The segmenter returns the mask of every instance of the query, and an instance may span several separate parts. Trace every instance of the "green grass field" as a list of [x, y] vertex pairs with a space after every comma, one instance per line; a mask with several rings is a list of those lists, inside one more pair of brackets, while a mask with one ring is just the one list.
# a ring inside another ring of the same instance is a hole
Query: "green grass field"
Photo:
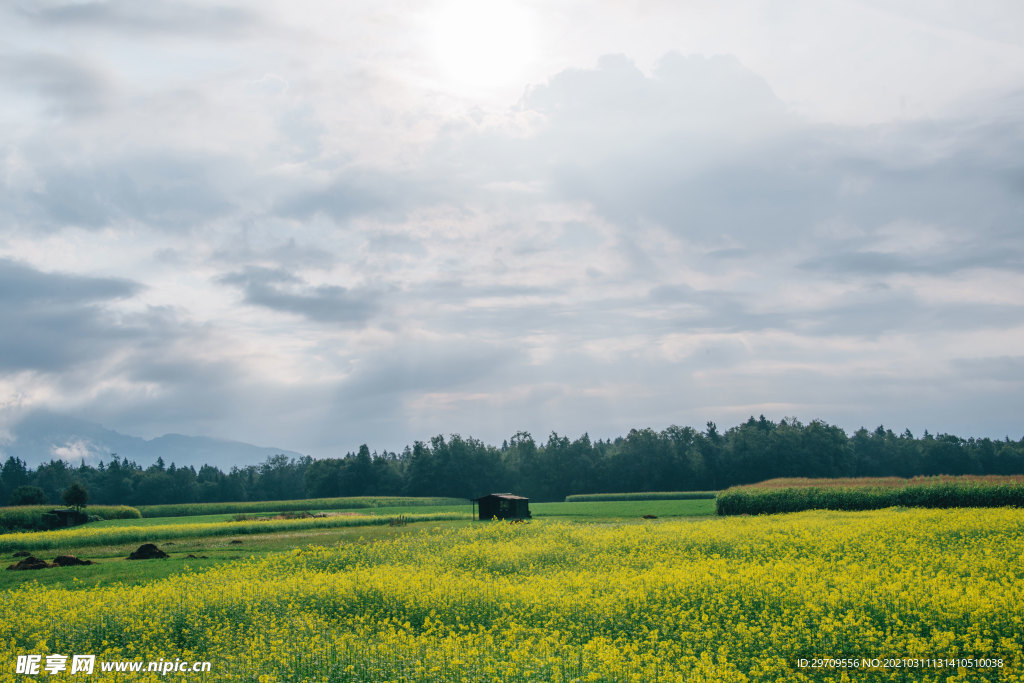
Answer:
[[531, 512], [535, 518], [554, 517], [569, 519], [599, 521], [620, 520], [624, 521], [641, 520], [644, 515], [653, 515], [659, 518], [690, 517], [706, 516], [715, 514], [715, 501], [711, 499], [672, 499], [668, 500], [641, 500], [586, 502], [530, 503]]
[[625, 501], [656, 500], [680, 500], [703, 499], [715, 499], [716, 491], [687, 491], [685, 492], [651, 492], [617, 493], [577, 494], [567, 496], [565, 502]]

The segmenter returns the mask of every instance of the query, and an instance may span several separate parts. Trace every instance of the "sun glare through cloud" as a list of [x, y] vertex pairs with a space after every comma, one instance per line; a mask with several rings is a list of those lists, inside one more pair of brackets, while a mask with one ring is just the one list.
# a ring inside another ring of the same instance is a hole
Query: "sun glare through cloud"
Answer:
[[536, 55], [537, 45], [537, 27], [531, 10], [525, 6], [514, 2], [485, 2], [470, 0], [455, 0], [442, 4], [429, 20], [429, 50], [441, 83], [457, 92], [494, 88], [515, 87], [522, 88]]

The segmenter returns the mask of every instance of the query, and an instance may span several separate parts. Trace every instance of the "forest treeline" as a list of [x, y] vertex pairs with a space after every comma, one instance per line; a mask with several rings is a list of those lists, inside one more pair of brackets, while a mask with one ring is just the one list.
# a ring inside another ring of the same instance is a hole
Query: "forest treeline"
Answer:
[[373, 495], [477, 497], [490, 492], [511, 491], [541, 501], [555, 501], [576, 493], [713, 490], [779, 477], [914, 476], [940, 474], [1024, 474], [1024, 437], [1019, 441], [964, 438], [949, 434], [914, 436], [908, 430], [899, 435], [881, 426], [873, 431], [861, 428], [850, 436], [841, 428], [816, 419], [805, 424], [793, 417], [776, 423], [760, 416], [722, 432], [710, 421], [703, 430], [674, 426], [663, 430], [635, 429], [613, 440], [591, 440], [587, 434], [574, 439], [554, 433], [540, 444], [528, 432], [519, 432], [498, 446], [460, 435], [439, 436], [406, 447], [402, 452], [371, 452], [366, 444], [342, 457], [321, 459], [272, 456], [260, 464], [223, 471], [210, 463], [198, 469], [159, 462], [144, 468], [125, 455], [112, 454], [110, 460], [76, 466], [56, 459], [32, 469], [18, 458], [8, 457], [0, 470], [0, 503], [7, 504], [17, 487], [38, 486], [51, 504], [60, 502], [62, 492], [77, 480], [87, 488], [90, 503], [123, 505], [260, 500]]

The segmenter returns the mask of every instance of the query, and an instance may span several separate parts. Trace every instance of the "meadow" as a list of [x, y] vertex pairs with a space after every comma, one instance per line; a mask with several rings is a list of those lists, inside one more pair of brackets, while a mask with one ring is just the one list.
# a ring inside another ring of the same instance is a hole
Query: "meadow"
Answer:
[[468, 501], [456, 498], [435, 497], [359, 496], [350, 497], [237, 502], [189, 503], [137, 506], [142, 517], [153, 518], [222, 514], [299, 511], [316, 510], [342, 510], [431, 506], [468, 505]]
[[[580, 521], [540, 514], [530, 524], [431, 520], [402, 526], [305, 530], [245, 537], [243, 546], [229, 546], [226, 537], [180, 539], [171, 560], [106, 562], [95, 566], [8, 573], [67, 577], [44, 584], [23, 576], [0, 596], [0, 660], [13, 663], [19, 653], [91, 653], [105, 660], [175, 658], [211, 661], [214, 670], [202, 680], [279, 681], [658, 681], [1023, 680], [1024, 609], [1024, 513], [1021, 509], [820, 511], [750, 517], [681, 516], [652, 520], [583, 515]], [[122, 583], [115, 576], [118, 563], [127, 578], [150, 567], [175, 567], [168, 573]], [[183, 680], [174, 676], [105, 674], [100, 680]], [[912, 663], [913, 669], [869, 669], [874, 658]], [[847, 669], [809, 667], [822, 658], [847, 658]], [[205, 548], [208, 560], [182, 560], [179, 555]], [[91, 572], [107, 572], [99, 582], [82, 581]], [[712, 501], [648, 501], [689, 506]]]
[[715, 499], [716, 491], [687, 491], [685, 492], [649, 492], [615, 493], [577, 494], [566, 496], [565, 502], [628, 501], [661, 500], [678, 500]]

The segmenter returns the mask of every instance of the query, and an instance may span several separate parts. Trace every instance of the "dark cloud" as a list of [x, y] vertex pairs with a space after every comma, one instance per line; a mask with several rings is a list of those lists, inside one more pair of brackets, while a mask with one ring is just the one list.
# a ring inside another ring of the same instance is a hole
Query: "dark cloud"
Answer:
[[487, 342], [452, 341], [447, 343], [436, 342], [405, 344], [402, 349], [370, 355], [360, 360], [358, 368], [343, 386], [344, 393], [357, 397], [370, 393], [391, 395], [398, 394], [448, 391], [458, 389], [490, 376], [514, 359], [521, 359], [521, 352], [510, 346], [502, 346]]
[[541, 297], [546, 299], [565, 290], [554, 286], [545, 286], [518, 284], [494, 284], [476, 285], [457, 279], [438, 280], [417, 287], [413, 290], [405, 292], [406, 296], [429, 301], [437, 301], [449, 304], [463, 304], [470, 300], [489, 299], [503, 299], [529, 297]]
[[239, 263], [268, 263], [285, 270], [306, 269], [329, 269], [338, 262], [338, 257], [325, 249], [309, 244], [300, 244], [292, 237], [277, 246], [259, 249], [244, 243], [216, 250], [212, 255], [213, 261], [235, 265]]
[[[935, 146], [955, 146], [955, 151], [947, 157], [904, 160], [899, 164], [884, 158], [868, 161], [843, 156], [846, 150], [821, 148], [819, 152], [823, 158], [831, 157], [831, 162], [818, 164], [818, 172], [830, 179], [836, 189], [832, 211], [870, 229], [898, 219], [919, 221], [945, 226], [957, 226], [991, 234], [1004, 232], [1007, 226], [1024, 222], [1024, 205], [1013, 197], [1013, 180], [1019, 169], [1005, 168], [1003, 154], [983, 156], [971, 147], [996, 143], [1012, 155], [1024, 153], [1024, 135], [1008, 136], [996, 128], [990, 129], [991, 140], [977, 140], [977, 134], [958, 138], [952, 125], [953, 139], [938, 133], [930, 140], [918, 131], [906, 131], [905, 139], [919, 138], [920, 151]], [[844, 181], [852, 176], [864, 189], [844, 195], [842, 190]]]
[[966, 358], [956, 358], [951, 360], [951, 366], [963, 375], [967, 377], [994, 382], [1024, 384], [1024, 356], [998, 356], [996, 357]]
[[954, 329], [962, 331], [984, 329], [993, 333], [1016, 327], [1024, 311], [1024, 305], [937, 303], [924, 301], [908, 293], [880, 288], [873, 291], [859, 292], [837, 298], [815, 311], [800, 316], [795, 329], [808, 336], [841, 336], [874, 338], [893, 333], [923, 335], [946, 332]]
[[388, 171], [369, 169], [336, 168], [329, 171], [333, 179], [326, 183], [310, 183], [281, 192], [273, 210], [276, 215], [291, 219], [306, 220], [321, 214], [338, 223], [343, 223], [357, 216], [370, 214], [388, 221], [399, 222], [405, 218], [406, 213], [415, 208], [436, 203], [447, 197], [458, 195], [466, 187], [454, 188], [432, 168], [422, 169], [416, 172]]
[[[660, 322], [648, 322], [644, 329], [655, 334], [676, 331], [703, 331], [723, 333], [783, 330], [809, 337], [845, 336], [875, 339], [886, 334], [899, 333], [939, 332], [953, 328], [998, 330], [1016, 327], [1024, 312], [1024, 305], [996, 304], [967, 304], [925, 300], [910, 291], [875, 282], [835, 296], [820, 304], [796, 307], [770, 290], [753, 293], [722, 291], [699, 291], [680, 285], [654, 287], [645, 300], [637, 301], [633, 310], [661, 311]], [[631, 310], [624, 305], [619, 311]]]
[[[521, 106], [544, 114], [547, 124], [535, 141], [550, 161], [547, 172], [554, 194], [588, 201], [616, 223], [627, 227], [644, 218], [652, 219], [688, 235], [707, 237], [727, 232], [755, 238], [784, 213], [790, 222], [807, 222], [820, 214], [821, 179], [800, 166], [791, 146], [777, 141], [797, 124], [764, 81], [731, 57], [686, 57], [670, 53], [651, 76], [646, 76], [623, 56], [603, 57], [595, 70], [567, 70], [527, 93]], [[805, 201], [777, 204], [780, 192], [787, 198], [802, 197]]]
[[207, 34], [223, 37], [242, 32], [259, 23], [257, 16], [246, 10], [213, 3], [170, 2], [165, 0], [149, 0], [139, 3], [128, 0], [101, 0], [81, 2], [58, 1], [23, 3], [18, 8], [20, 14], [38, 26], [111, 30], [123, 35], [124, 31], [151, 34], [182, 33], [192, 37]]
[[[566, 70], [525, 94], [521, 107], [545, 116], [538, 133], [518, 146], [519, 162], [491, 165], [487, 156], [502, 145], [483, 145], [471, 134], [475, 149], [481, 149], [480, 176], [490, 179], [503, 168], [509, 180], [546, 180], [550, 198], [585, 200], [625, 233], [643, 222], [654, 222], [691, 241], [715, 244], [727, 237], [752, 253], [792, 252], [795, 246], [817, 242], [816, 228], [839, 218], [870, 233], [893, 221], [913, 221], [968, 230], [1002, 243], [1024, 220], [1020, 178], [1024, 177], [1024, 110], [1013, 92], [984, 115], [880, 125], [864, 128], [812, 125], [791, 114], [764, 81], [730, 57], [686, 57], [670, 54], [652, 75], [645, 75], [623, 56], [603, 57], [596, 68]], [[971, 261], [1016, 267], [1014, 257], [999, 257], [996, 250], [973, 249], [948, 267], [972, 267]], [[899, 258], [857, 257], [864, 268], [899, 268]], [[859, 252], [877, 252], [869, 242], [856, 246]], [[826, 256], [841, 264], [846, 254], [836, 251]]]
[[871, 276], [882, 276], [903, 273], [942, 276], [965, 270], [979, 268], [993, 268], [1007, 270], [1024, 271], [1024, 245], [1008, 242], [1001, 247], [985, 244], [958, 245], [940, 253], [906, 253], [873, 251], [869, 249], [861, 251], [839, 251], [835, 253], [825, 253], [813, 259], [808, 259], [799, 264], [799, 268], [829, 274], [853, 274]]
[[34, 228], [55, 230], [67, 227], [97, 229], [127, 222], [166, 230], [185, 231], [226, 214], [234, 205], [221, 185], [231, 172], [230, 163], [214, 158], [188, 158], [169, 154], [165, 156], [144, 156], [69, 165], [40, 165], [35, 171], [41, 181], [38, 189], [7, 196], [17, 216]]
[[110, 96], [110, 83], [101, 71], [89, 65], [88, 61], [55, 54], [36, 53], [32, 54], [0, 54], [0, 92], [7, 91], [11, 94], [28, 94], [45, 102], [45, 111], [52, 115], [72, 118], [99, 113], [106, 105]]
[[333, 285], [310, 286], [299, 278], [283, 270], [248, 266], [245, 270], [219, 278], [221, 283], [241, 287], [245, 303], [308, 318], [320, 322], [341, 324], [347, 326], [363, 326], [379, 309], [378, 294], [364, 290], [353, 290]]
[[131, 281], [43, 272], [9, 259], [0, 259], [0, 318], [3, 322], [4, 334], [0, 336], [0, 371], [11, 372], [30, 370], [53, 372], [68, 370], [79, 363], [107, 356], [119, 345], [142, 336], [143, 330], [124, 325], [105, 308], [104, 304], [119, 299], [131, 297], [143, 288]]
[[318, 214], [326, 215], [338, 222], [343, 222], [353, 217], [385, 208], [389, 205], [387, 198], [380, 187], [375, 187], [365, 184], [361, 185], [337, 183], [329, 187], [321, 189], [300, 190], [280, 203], [276, 211], [278, 215], [299, 219], [308, 219]]
[[0, 295], [7, 305], [79, 305], [132, 296], [141, 290], [142, 286], [129, 280], [110, 278], [99, 278], [57, 273], [45, 273], [15, 260], [0, 258]]

